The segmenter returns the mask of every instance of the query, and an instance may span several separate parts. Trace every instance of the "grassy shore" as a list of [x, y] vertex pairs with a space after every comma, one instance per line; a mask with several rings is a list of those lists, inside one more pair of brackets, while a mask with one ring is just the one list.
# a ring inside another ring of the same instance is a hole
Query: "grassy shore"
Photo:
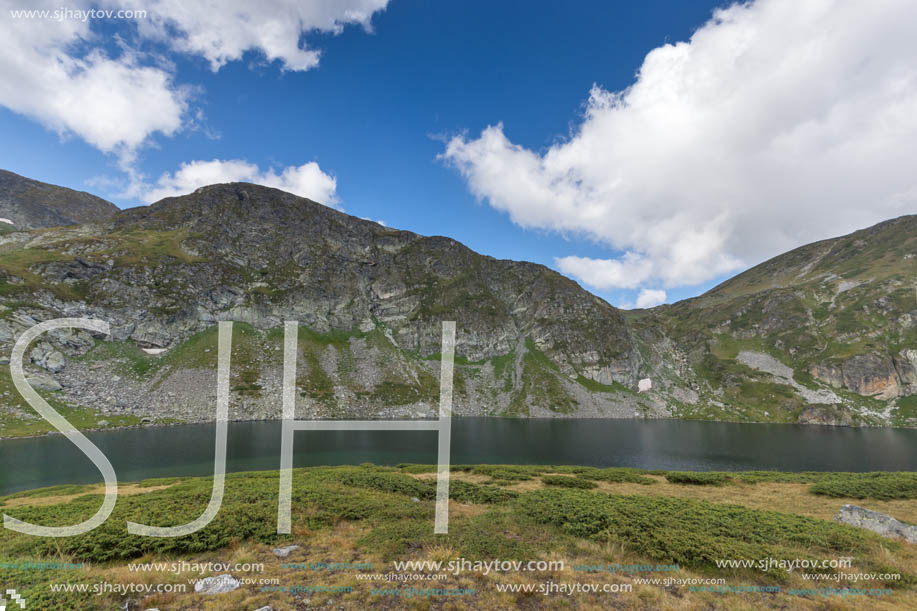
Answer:
[[[121, 485], [117, 506], [106, 523], [88, 534], [65, 538], [36, 538], [4, 530], [0, 534], [0, 582], [23, 593], [31, 609], [119, 609], [130, 599], [130, 609], [302, 609], [306, 608], [523, 609], [759, 609], [900, 609], [917, 607], [917, 546], [831, 521], [841, 504], [850, 502], [917, 524], [917, 473], [866, 474], [754, 472], [697, 474], [629, 469], [484, 465], [452, 467], [449, 535], [433, 535], [435, 467], [422, 465], [298, 468], [293, 477], [292, 535], [276, 535], [278, 477], [276, 471], [229, 474], [222, 509], [206, 528], [181, 538], [142, 538], [126, 533], [126, 520], [154, 525], [184, 524], [200, 515], [210, 498], [210, 478], [171, 478]], [[91, 485], [47, 488], [0, 497], [2, 512], [39, 525], [76, 524], [94, 514], [101, 502], [103, 488]], [[373, 576], [392, 572], [426, 574], [431, 571], [395, 571], [394, 561], [459, 559], [563, 562], [563, 569], [448, 573], [444, 579], [397, 583]], [[850, 557], [850, 568], [795, 569], [717, 568], [716, 560], [834, 560]], [[114, 592], [52, 593], [51, 583], [89, 584], [103, 590], [113, 584], [186, 585], [188, 592], [120, 595]], [[251, 582], [228, 594], [196, 595], [187, 580], [227, 572]], [[173, 571], [170, 566], [132, 572], [129, 563], [180, 562], [197, 563], [263, 564], [263, 570]], [[742, 592], [695, 591], [687, 582], [646, 584], [640, 579], [720, 580]], [[653, 570], [588, 572], [574, 567], [615, 565], [678, 565], [678, 570], [662, 573]], [[379, 588], [474, 590], [474, 595], [395, 596]], [[794, 594], [791, 589], [827, 589], [891, 590], [883, 595]], [[539, 593], [548, 585], [611, 586], [616, 592]], [[25, 569], [4, 563], [82, 563], [82, 568]], [[300, 587], [298, 592], [265, 591], [263, 580], [277, 580], [273, 585]], [[276, 546], [300, 545], [283, 560], [271, 552]], [[839, 571], [848, 575], [836, 581], [805, 579], [806, 572], [834, 577]], [[535, 587], [535, 592], [505, 592], [506, 587]], [[875, 573], [886, 577], [863, 580], [849, 575]], [[317, 568], [319, 562], [340, 564], [336, 571]], [[310, 586], [339, 590], [306, 592]], [[752, 588], [781, 589], [777, 592], [747, 591]]]

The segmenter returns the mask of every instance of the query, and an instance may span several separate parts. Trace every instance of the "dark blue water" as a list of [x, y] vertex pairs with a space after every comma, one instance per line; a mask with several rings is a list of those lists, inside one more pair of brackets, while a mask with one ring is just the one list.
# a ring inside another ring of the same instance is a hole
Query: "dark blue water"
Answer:
[[[882, 470], [917, 470], [917, 429], [855, 428], [768, 424], [741, 424], [697, 421], [585, 419], [581, 420], [458, 418], [453, 419], [451, 457], [453, 464], [474, 463], [559, 464], [689, 470], [877, 471]], [[208, 475], [213, 471], [214, 424], [134, 429], [86, 434], [110, 459], [121, 482], [171, 475]], [[402, 462], [436, 463], [437, 435], [432, 432], [295, 432], [295, 466], [372, 463], [395, 464]], [[101, 477], [90, 461], [65, 438], [58, 436], [0, 441], [0, 494], [56, 484], [102, 482]], [[276, 469], [279, 465], [280, 422], [229, 423], [227, 471]]]

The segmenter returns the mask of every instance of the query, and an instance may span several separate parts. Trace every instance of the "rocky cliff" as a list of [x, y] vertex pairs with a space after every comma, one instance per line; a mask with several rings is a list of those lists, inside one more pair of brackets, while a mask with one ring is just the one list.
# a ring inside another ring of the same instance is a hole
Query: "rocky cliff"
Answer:
[[[757, 266], [698, 298], [645, 311], [621, 312], [543, 265], [482, 257], [450, 238], [421, 236], [358, 219], [276, 189], [238, 183], [204, 187], [192, 194], [117, 213], [95, 224], [0, 234], [0, 355], [8, 355], [14, 339], [36, 321], [63, 316], [102, 318], [112, 325], [112, 337], [94, 337], [81, 331], [53, 334], [37, 343], [28, 358], [33, 383], [45, 389], [57, 407], [88, 426], [141, 421], [208, 421], [214, 414], [217, 320], [234, 320], [231, 415], [236, 419], [279, 418], [283, 320], [300, 320], [297, 417], [416, 417], [436, 412], [441, 320], [457, 320], [456, 410], [457, 414], [572, 417], [675, 417], [838, 424], [917, 424], [917, 241], [917, 217], [904, 217], [852, 235], [807, 246]], [[11, 388], [8, 370], [0, 372], [0, 433], [41, 431], [41, 424]]]

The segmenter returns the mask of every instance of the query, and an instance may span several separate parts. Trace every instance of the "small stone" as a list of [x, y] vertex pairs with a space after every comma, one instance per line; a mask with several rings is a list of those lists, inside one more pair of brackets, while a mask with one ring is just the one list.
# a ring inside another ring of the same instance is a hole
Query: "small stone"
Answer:
[[109, 421], [105, 420], [101, 420], [97, 422], [97, 426], [103, 427], [109, 425]]
[[297, 545], [290, 545], [284, 547], [276, 548], [272, 551], [275, 555], [281, 558], [285, 558], [291, 554], [295, 550], [300, 549], [301, 546]]
[[241, 583], [230, 574], [221, 575], [203, 578], [195, 586], [195, 592], [208, 595], [222, 594], [234, 591], [240, 587]]
[[262, 607], [255, 610], [256, 611], [273, 611], [273, 608], [269, 606], [264, 606]]
[[414, 502], [420, 502], [420, 499], [416, 497], [412, 497], [411, 500]]

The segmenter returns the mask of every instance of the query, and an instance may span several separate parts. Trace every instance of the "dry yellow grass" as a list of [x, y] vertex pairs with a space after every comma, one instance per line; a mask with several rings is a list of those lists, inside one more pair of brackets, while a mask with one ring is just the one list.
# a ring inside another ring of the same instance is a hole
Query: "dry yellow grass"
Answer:
[[[0, 507], [9, 508], [20, 506], [40, 506], [55, 505], [68, 502], [76, 498], [89, 494], [104, 494], [106, 489], [104, 485], [88, 488], [76, 494], [49, 496], [33, 497], [19, 497], [7, 500]], [[148, 493], [168, 488], [175, 483], [166, 485], [142, 487], [135, 484], [126, 484], [118, 486], [118, 494], [126, 496]]]

